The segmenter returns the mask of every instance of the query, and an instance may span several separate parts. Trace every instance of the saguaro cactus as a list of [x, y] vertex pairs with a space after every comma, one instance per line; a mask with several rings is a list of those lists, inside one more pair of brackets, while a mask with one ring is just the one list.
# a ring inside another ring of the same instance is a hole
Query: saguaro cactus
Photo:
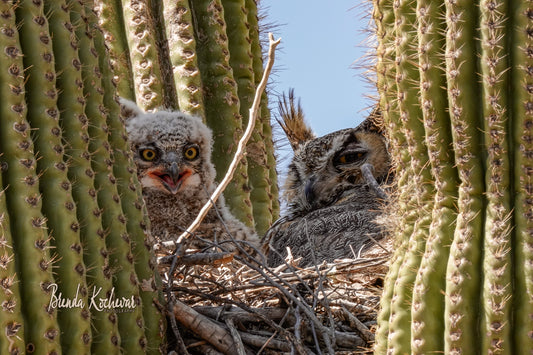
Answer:
[[375, 351], [380, 354], [429, 353], [475, 354], [479, 353], [528, 354], [533, 352], [533, 190], [533, 145], [532, 74], [533, 22], [529, 2], [495, 1], [410, 1], [374, 0], [374, 12], [378, 41], [378, 91], [397, 171], [398, 217], [395, 235], [398, 248], [392, 260], [383, 295]]
[[0, 157], [2, 169], [0, 204], [1, 228], [1, 296], [2, 305], [0, 345], [2, 354], [27, 352], [39, 354], [80, 353], [154, 353], [163, 349], [163, 319], [151, 302], [157, 297], [156, 284], [157, 273], [151, 267], [151, 255], [144, 245], [146, 237], [142, 223], [146, 224], [134, 165], [128, 157], [129, 151], [124, 139], [124, 129], [117, 112], [116, 94], [101, 33], [97, 30], [91, 2], [65, 1], [2, 1], [0, 5], [0, 75], [2, 79], [0, 85]]

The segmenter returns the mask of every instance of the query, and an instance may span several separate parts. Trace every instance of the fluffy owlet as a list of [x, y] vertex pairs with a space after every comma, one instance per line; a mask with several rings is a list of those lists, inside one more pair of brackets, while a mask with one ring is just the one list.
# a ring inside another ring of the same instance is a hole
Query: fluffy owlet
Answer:
[[281, 105], [282, 127], [285, 131], [294, 150], [294, 154], [284, 186], [283, 196], [287, 202], [287, 209], [282, 217], [269, 229], [262, 242], [270, 265], [279, 265], [287, 255], [288, 246], [294, 258], [303, 257], [299, 265], [304, 266], [323, 261], [331, 262], [335, 259], [355, 256], [362, 250], [373, 244], [372, 239], [380, 239], [384, 233], [383, 228], [377, 220], [381, 213], [386, 196], [379, 185], [386, 183], [389, 176], [390, 162], [384, 138], [374, 123], [380, 114], [376, 112], [358, 127], [340, 130], [315, 139], [310, 129], [304, 124], [301, 109], [295, 106], [291, 92], [288, 101]]
[[[132, 147], [143, 194], [151, 223], [152, 234], [163, 241], [177, 239], [196, 217], [199, 211], [205, 204], [216, 187], [214, 166], [211, 161], [212, 141], [212, 132], [199, 118], [177, 111], [160, 111], [153, 113], [145, 113], [132, 102], [121, 98], [122, 112], [126, 119], [126, 128]], [[219, 243], [229, 239], [229, 232], [234, 239], [254, 241], [256, 236], [230, 213], [221, 195], [216, 204], [216, 209], [212, 208], [194, 235], [193, 244], [199, 247], [210, 246], [215, 240]], [[231, 250], [235, 249], [226, 243], [222, 243], [221, 247]]]

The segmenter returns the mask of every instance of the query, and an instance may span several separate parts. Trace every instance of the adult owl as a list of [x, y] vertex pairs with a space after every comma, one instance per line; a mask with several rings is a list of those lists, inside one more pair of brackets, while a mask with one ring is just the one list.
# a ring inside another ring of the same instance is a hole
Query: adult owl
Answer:
[[[212, 143], [212, 132], [199, 118], [182, 112], [161, 110], [153, 113], [144, 112], [133, 102], [121, 98], [122, 113], [126, 120], [126, 128], [133, 151], [138, 175], [151, 224], [151, 231], [154, 236], [162, 241], [175, 240], [187, 229], [216, 188], [215, 169], [211, 161]], [[225, 204], [223, 196], [216, 201], [216, 208], [211, 209], [191, 240], [195, 247], [205, 247], [217, 244], [227, 251], [236, 249], [224, 241], [231, 239], [230, 235], [235, 239], [256, 242], [257, 237], [251, 230], [233, 216]]]
[[375, 122], [380, 116], [376, 110], [359, 127], [340, 130], [316, 139], [305, 123], [300, 106], [294, 104], [294, 99], [291, 92], [288, 101], [284, 98], [281, 105], [282, 126], [294, 150], [294, 156], [289, 166], [283, 190], [283, 196], [287, 203], [287, 209], [284, 214], [267, 232], [263, 240], [263, 246], [270, 265], [279, 265], [287, 255], [287, 247], [295, 259], [301, 257], [300, 266], [306, 266], [324, 261], [331, 262], [336, 259], [356, 256], [384, 235], [384, 228], [378, 220], [382, 213], [384, 202], [387, 198], [382, 187], [389, 180], [390, 161], [385, 140]]

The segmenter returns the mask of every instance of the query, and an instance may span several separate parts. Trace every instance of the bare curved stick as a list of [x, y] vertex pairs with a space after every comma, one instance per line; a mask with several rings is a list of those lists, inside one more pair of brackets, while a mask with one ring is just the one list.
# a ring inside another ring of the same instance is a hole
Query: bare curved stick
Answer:
[[176, 241], [168, 241], [159, 243], [165, 247], [171, 247], [175, 246], [194, 233], [204, 219], [208, 212], [230, 182], [239, 163], [244, 155], [246, 145], [252, 134], [257, 117], [261, 100], [261, 96], [267, 84], [268, 79], [274, 63], [275, 53], [275, 49], [280, 42], [281, 38], [274, 40], [273, 34], [269, 32], [269, 45], [268, 58], [262, 78], [256, 90], [254, 100], [250, 110], [250, 118], [246, 129], [238, 144], [234, 158], [231, 163], [225, 176], [211, 196], [209, 201], [203, 206], [195, 220], [191, 224], [186, 231], [181, 234]]

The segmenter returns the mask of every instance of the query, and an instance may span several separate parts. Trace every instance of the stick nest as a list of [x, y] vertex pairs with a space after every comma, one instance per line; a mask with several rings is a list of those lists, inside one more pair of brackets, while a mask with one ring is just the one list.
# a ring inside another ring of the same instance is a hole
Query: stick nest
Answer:
[[383, 282], [388, 266], [390, 245], [375, 246], [358, 258], [344, 259], [303, 268], [298, 267], [298, 260], [288, 260], [276, 268], [268, 267], [263, 255], [257, 250], [252, 252], [239, 246], [240, 253], [218, 252], [186, 252], [183, 256], [159, 255], [159, 270], [163, 278], [167, 301], [167, 313], [169, 317], [169, 349], [179, 354], [281, 354], [285, 353], [306, 354], [358, 354], [369, 353], [374, 340], [377, 313]]

